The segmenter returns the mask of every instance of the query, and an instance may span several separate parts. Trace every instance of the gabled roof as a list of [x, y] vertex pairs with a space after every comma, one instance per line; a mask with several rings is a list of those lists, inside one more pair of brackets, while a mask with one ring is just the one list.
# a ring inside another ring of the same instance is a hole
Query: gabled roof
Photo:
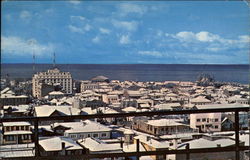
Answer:
[[66, 115], [79, 115], [80, 111], [79, 109], [75, 108], [74, 108], [71, 106], [49, 106], [45, 105], [43, 106], [35, 107], [35, 115], [38, 117], [45, 117], [50, 116], [54, 113], [56, 112]]
[[48, 138], [39, 140], [39, 145], [46, 151], [61, 151], [62, 149], [62, 142], [66, 143], [65, 144], [66, 151], [67, 150], [82, 150], [83, 148], [71, 139], [70, 138], [62, 137], [51, 137], [53, 138], [47, 137]]
[[78, 144], [79, 143], [86, 148], [87, 148], [92, 152], [101, 152], [105, 151], [106, 152], [122, 152], [122, 148], [120, 147], [120, 143], [112, 144], [108, 144], [98, 139], [92, 138], [88, 137], [90, 138], [81, 139], [83, 140], [78, 140]]

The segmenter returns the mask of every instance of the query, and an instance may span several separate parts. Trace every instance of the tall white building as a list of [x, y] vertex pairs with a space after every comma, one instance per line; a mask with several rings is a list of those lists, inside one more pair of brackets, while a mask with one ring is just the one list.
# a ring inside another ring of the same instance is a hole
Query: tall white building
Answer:
[[67, 94], [72, 94], [73, 82], [70, 72], [61, 72], [59, 69], [55, 68], [54, 69], [50, 69], [46, 72], [38, 72], [38, 73], [33, 75], [32, 82], [32, 88], [33, 96], [39, 98], [43, 97], [42, 96], [42, 90], [43, 88], [41, 87], [43, 83], [48, 84], [52, 84], [50, 85], [56, 84], [60, 84], [62, 87], [62, 91]]

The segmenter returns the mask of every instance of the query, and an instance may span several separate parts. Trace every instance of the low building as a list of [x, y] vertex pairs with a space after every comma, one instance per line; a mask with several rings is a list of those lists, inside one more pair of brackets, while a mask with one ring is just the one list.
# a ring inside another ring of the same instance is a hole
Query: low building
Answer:
[[190, 127], [194, 129], [199, 129], [199, 131], [204, 132], [217, 132], [221, 131], [221, 113], [201, 113], [199, 114], [191, 114], [190, 117]]
[[[39, 106], [35, 107], [34, 113], [34, 117], [47, 117], [64, 116], [78, 115], [80, 114], [80, 110], [71, 106], [54, 106], [42, 105], [44, 106]], [[39, 125], [48, 125], [57, 122], [64, 122], [61, 120], [49, 120], [47, 121], [39, 121]]]
[[211, 101], [203, 96], [198, 96], [198, 97], [191, 99], [191, 104], [200, 105], [204, 105], [212, 103], [211, 102]]
[[112, 129], [109, 128], [97, 122], [92, 121], [88, 120], [84, 120], [86, 121], [77, 122], [73, 122], [57, 123], [52, 124], [52, 130], [54, 130], [54, 132], [63, 136], [68, 137], [74, 140], [82, 139], [90, 137], [101, 139], [110, 139], [112, 134], [111, 135]]
[[[94, 137], [89, 137], [77, 141], [82, 147], [89, 150], [89, 153], [93, 154], [104, 153], [123, 153], [123, 151], [121, 147], [120, 143], [107, 143], [101, 140], [93, 138]], [[119, 158], [117, 160], [121, 159], [123, 158]], [[109, 158], [106, 160], [110, 159], [112, 158]]]
[[189, 127], [189, 125], [184, 124], [172, 119], [164, 119], [150, 120], [140, 119], [142, 120], [137, 119], [139, 120], [134, 120], [133, 124], [133, 128], [137, 130], [141, 131], [157, 136], [169, 134], [181, 133], [188, 132], [193, 132], [194, 130]]
[[[235, 141], [234, 139], [226, 138], [213, 139], [205, 138], [200, 138], [198, 139], [192, 140], [179, 145], [178, 144], [178, 149], [181, 150], [181, 149], [185, 149], [186, 145], [189, 144], [189, 148], [192, 149], [199, 149], [203, 147], [210, 148], [229, 147], [231, 147], [235, 145]], [[226, 160], [230, 159], [231, 160], [235, 160], [235, 152], [233, 151], [229, 152], [222, 152], [204, 153], [194, 153], [190, 154], [190, 159], [195, 160], [199, 160], [203, 159], [210, 160]], [[176, 160], [181, 160], [186, 159], [186, 155], [184, 154], [176, 154]], [[244, 153], [240, 152], [242, 158], [243, 155], [243, 154]], [[244, 144], [241, 141], [240, 145]]]
[[27, 104], [28, 102], [28, 96], [24, 95], [15, 95], [15, 93], [14, 92], [9, 89], [11, 88], [5, 88], [5, 89], [1, 91], [0, 106], [0, 108], [6, 105], [14, 105]]
[[39, 149], [41, 156], [53, 156], [76, 155], [80, 155], [85, 154], [85, 152], [81, 146], [71, 139], [66, 137], [41, 137], [43, 138], [39, 139]]
[[0, 138], [0, 144], [14, 144], [31, 143], [32, 141], [32, 137], [31, 124], [28, 122], [3, 122], [2, 125], [2, 129], [1, 134], [0, 132], [2, 138]]

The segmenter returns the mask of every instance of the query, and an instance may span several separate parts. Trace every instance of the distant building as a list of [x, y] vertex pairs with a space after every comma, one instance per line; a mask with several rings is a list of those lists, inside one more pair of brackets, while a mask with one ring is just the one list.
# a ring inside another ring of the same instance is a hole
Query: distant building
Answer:
[[3, 122], [2, 125], [2, 132], [0, 129], [0, 144], [17, 144], [28, 143], [32, 142], [32, 138], [31, 125], [29, 122]]
[[87, 90], [91, 90], [100, 89], [100, 87], [98, 83], [92, 83], [89, 81], [82, 81], [81, 84], [81, 92], [83, 92]]
[[44, 137], [40, 139], [39, 140], [39, 150], [41, 155], [44, 156], [62, 156], [69, 155], [67, 156], [74, 155], [80, 155], [85, 154], [85, 151], [81, 146], [71, 139], [66, 137]]
[[110, 82], [109, 78], [108, 78], [104, 76], [98, 76], [91, 79], [91, 81], [95, 83], [98, 82], [105, 82], [109, 83]]
[[184, 124], [172, 119], [160, 119], [154, 120], [140, 119], [136, 119], [133, 124], [133, 128], [137, 130], [141, 131], [157, 136], [169, 134], [182, 133], [189, 132], [193, 132], [194, 130], [189, 127], [189, 125]]
[[[52, 106], [44, 105], [42, 106], [38, 106], [34, 108], [34, 117], [47, 117], [64, 116], [78, 115], [80, 114], [80, 110], [71, 106]], [[63, 122], [63, 120], [49, 120], [47, 121], [39, 121], [39, 125], [48, 125], [57, 122]]]
[[32, 88], [33, 96], [38, 98], [42, 98], [42, 95], [41, 90], [39, 87], [39, 86], [41, 82], [47, 84], [57, 84], [59, 83], [62, 87], [62, 91], [63, 91], [67, 94], [72, 94], [73, 88], [73, 82], [71, 74], [68, 72], [61, 72], [59, 69], [55, 68], [53, 69], [51, 69], [46, 72], [40, 72], [36, 74], [33, 75], [32, 82]]
[[196, 129], [196, 128], [200, 130], [198, 131], [205, 132], [217, 132], [221, 131], [221, 113], [203, 113], [199, 114], [191, 114], [190, 117], [190, 127]]
[[28, 102], [28, 96], [24, 95], [15, 95], [15, 93], [14, 92], [9, 89], [11, 88], [5, 88], [5, 89], [1, 91], [0, 106], [0, 108], [6, 105], [14, 105], [27, 104]]
[[56, 133], [65, 137], [68, 137], [74, 139], [72, 140], [76, 140], [91, 137], [101, 139], [110, 139], [111, 137], [111, 135], [112, 129], [109, 128], [97, 122], [92, 121], [88, 120], [84, 120], [86, 121], [78, 122], [74, 122], [56, 123], [52, 124], [52, 130]]

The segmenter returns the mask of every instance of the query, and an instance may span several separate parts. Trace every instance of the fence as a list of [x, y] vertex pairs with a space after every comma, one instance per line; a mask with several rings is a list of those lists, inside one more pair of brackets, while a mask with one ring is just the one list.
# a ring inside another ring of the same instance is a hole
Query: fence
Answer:
[[[235, 120], [235, 124], [234, 128], [235, 134], [235, 145], [231, 147], [208, 148], [192, 149], [189, 148], [189, 145], [186, 146], [186, 149], [178, 150], [174, 150], [152, 151], [139, 151], [139, 142], [137, 141], [137, 152], [115, 153], [110, 153], [92, 154], [88, 153], [80, 156], [69, 156], [72, 158], [81, 159], [102, 158], [106, 158], [125, 157], [136, 156], [138, 160], [140, 156], [155, 155], [179, 154], [186, 154], [186, 159], [189, 160], [190, 158], [190, 154], [195, 153], [223, 152], [230, 152], [235, 151], [235, 160], [240, 160], [240, 151], [250, 150], [249, 146], [239, 146], [239, 112], [250, 112], [249, 107], [236, 107], [234, 108], [221, 108], [211, 109], [189, 110], [167, 111], [161, 111], [139, 112], [126, 113], [104, 114], [83, 115], [67, 116], [46, 117], [42, 117], [8, 118], [4, 118], [0, 119], [0, 123], [3, 122], [29, 121], [34, 123], [35, 141], [35, 155], [36, 159], [44, 159], [45, 157], [41, 157], [39, 153], [38, 132], [38, 124], [40, 121], [57, 120], [72, 120], [79, 119], [83, 120], [97, 118], [118, 118], [122, 117], [141, 116], [167, 115], [179, 115], [188, 114], [203, 113], [234, 112]], [[53, 157], [46, 157], [47, 158], [51, 158], [55, 159], [54, 155]], [[65, 156], [61, 157], [57, 156], [58, 159], [65, 157]]]

